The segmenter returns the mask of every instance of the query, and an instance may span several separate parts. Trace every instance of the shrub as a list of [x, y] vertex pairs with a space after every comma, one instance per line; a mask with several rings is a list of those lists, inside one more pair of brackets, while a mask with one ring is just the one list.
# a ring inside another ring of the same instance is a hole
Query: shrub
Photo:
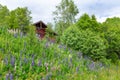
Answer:
[[[118, 56], [120, 58], [120, 30], [118, 28], [115, 28], [115, 27], [114, 28], [109, 28], [109, 30], [105, 33], [105, 38], [108, 41], [109, 46], [107, 50], [107, 56], [108, 56], [108, 58], [109, 58], [113, 60], [113, 62], [118, 59]], [[113, 56], [114, 54], [115, 56]], [[116, 58], [115, 60], [114, 58]], [[117, 56], [115, 57], [115, 56]]]
[[76, 26], [72, 26], [66, 30], [63, 34], [62, 38], [61, 39], [63, 43], [67, 45], [67, 46], [72, 48], [76, 50], [80, 50], [83, 54], [83, 55], [87, 55], [89, 56], [94, 60], [98, 60], [106, 56], [106, 54], [107, 44], [105, 40], [103, 39], [98, 35], [89, 30], [79, 30]]

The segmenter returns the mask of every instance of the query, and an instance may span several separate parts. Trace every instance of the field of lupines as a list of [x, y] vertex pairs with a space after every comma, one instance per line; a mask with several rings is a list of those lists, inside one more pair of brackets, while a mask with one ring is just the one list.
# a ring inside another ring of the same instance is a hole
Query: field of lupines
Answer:
[[120, 75], [119, 77], [120, 69], [119, 64], [115, 65], [111, 63], [109, 63], [109, 61], [102, 63], [104, 62], [95, 62], [91, 60], [88, 56], [85, 56], [83, 57], [81, 52], [79, 51], [74, 51], [71, 49], [62, 44], [58, 44], [44, 40], [40, 40], [36, 38], [36, 39], [32, 37], [28, 36], [24, 36], [21, 34], [10, 34], [5, 27], [0, 27], [0, 80], [120, 80]]

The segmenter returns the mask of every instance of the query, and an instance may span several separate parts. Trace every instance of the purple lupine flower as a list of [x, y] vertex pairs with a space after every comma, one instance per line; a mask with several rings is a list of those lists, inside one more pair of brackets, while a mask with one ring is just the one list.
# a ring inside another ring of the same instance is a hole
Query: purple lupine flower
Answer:
[[72, 56], [70, 59], [70, 63], [72, 63]]
[[58, 48], [62, 49], [62, 45], [59, 45]]
[[90, 70], [94, 70], [95, 68], [95, 62], [91, 61], [93, 62], [88, 66]]
[[23, 34], [24, 33], [20, 32], [20, 36], [22, 39], [23, 35]]
[[4, 61], [7, 66], [8, 64], [8, 58], [5, 58]]
[[47, 74], [45, 80], [50, 80], [50, 79], [52, 75], [52, 73], [48, 73], [50, 74]]
[[72, 51], [73, 50], [69, 49], [69, 53], [72, 53]]
[[33, 60], [35, 56], [34, 54], [31, 55], [32, 57]]
[[68, 62], [68, 58], [66, 58], [65, 60], [66, 64]]
[[68, 49], [66, 48], [68, 47], [64, 46], [64, 50]]
[[104, 67], [103, 63], [101, 62], [97, 62], [96, 64], [96, 68], [101, 69]]
[[9, 76], [10, 78], [10, 80], [13, 80], [13, 74], [11, 72]]
[[24, 44], [24, 49], [26, 47], [27, 43], [25, 41]]
[[41, 66], [42, 63], [40, 59], [38, 62], [38, 66]]
[[21, 49], [20, 54], [21, 57], [23, 52], [23, 51]]
[[6, 75], [6, 80], [10, 79], [9, 78], [9, 74]]
[[76, 67], [76, 71], [78, 74], [79, 70], [79, 67]]
[[24, 59], [24, 63], [26, 64], [28, 62], [26, 56]]
[[14, 66], [15, 64], [15, 58], [13, 57], [11, 57], [11, 65]]
[[34, 66], [35, 64], [34, 59], [32, 59], [32, 61], [31, 65]]
[[49, 47], [49, 43], [47, 42], [46, 41], [45, 47], [48, 48]]
[[20, 59], [20, 68], [22, 65], [22, 61]]
[[91, 60], [91, 58], [86, 55], [84, 57], [85, 60]]
[[16, 34], [15, 32], [14, 37], [17, 38], [17, 33]]
[[99, 63], [99, 66], [102, 67], [103, 67], [103, 63]]
[[82, 58], [82, 53], [80, 52], [78, 52], [78, 58]]

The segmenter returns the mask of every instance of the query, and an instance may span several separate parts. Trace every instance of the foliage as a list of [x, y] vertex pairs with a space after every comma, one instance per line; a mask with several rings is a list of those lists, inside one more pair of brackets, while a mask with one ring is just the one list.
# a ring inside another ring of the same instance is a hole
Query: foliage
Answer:
[[118, 17], [115, 17], [111, 18], [107, 18], [105, 22], [103, 22], [104, 26], [108, 28], [113, 27], [120, 27], [120, 18]]
[[12, 80], [31, 80], [35, 79], [39, 80], [40, 79], [53, 80], [57, 79], [58, 80], [66, 80], [68, 79], [73, 80], [80, 79], [84, 79], [88, 80], [89, 78], [94, 79], [103, 79], [101, 80], [107, 79], [111, 79], [111, 76], [113, 72], [114, 74], [112, 77], [113, 80], [119, 80], [119, 78], [118, 74], [120, 69], [119, 70], [119, 65], [109, 66], [103, 63], [99, 62], [94, 62], [91, 60], [83, 57], [81, 52], [75, 51], [71, 49], [66, 47], [65, 45], [53, 43], [49, 42], [45, 40], [38, 40], [35, 36], [34, 27], [32, 26], [30, 26], [29, 34], [25, 36], [23, 36], [20, 34], [10, 34], [7, 30], [8, 27], [2, 26], [0, 26], [0, 50], [0, 79], [5, 80], [3, 79]]
[[7, 7], [6, 6], [2, 6], [0, 3], [0, 25], [5, 25], [6, 23], [6, 17], [9, 15], [9, 11]]
[[30, 16], [30, 11], [28, 11], [28, 9], [26, 7], [22, 8], [17, 7], [19, 8], [16, 9], [11, 11], [9, 16], [7, 18], [8, 26], [12, 29], [19, 29], [21, 32], [26, 33], [28, 31], [28, 27], [30, 24], [31, 17]]
[[120, 36], [119, 38], [120, 34], [120, 18], [116, 17], [112, 17], [114, 18], [107, 18], [107, 19], [104, 23], [103, 21], [102, 28], [103, 31], [101, 32], [104, 34], [104, 38], [108, 41], [109, 47], [107, 50], [107, 58], [112, 59], [113, 62], [116, 63], [118, 59], [119, 57], [120, 59], [120, 45], [119, 47], [120, 43]]
[[97, 22], [95, 16], [93, 14], [91, 18], [88, 14], [87, 14], [86, 13], [82, 15], [79, 19], [76, 24], [79, 29], [83, 29], [84, 30], [89, 29], [95, 32], [98, 32], [100, 29], [100, 23]]
[[55, 24], [56, 24], [55, 29], [56, 32], [61, 36], [64, 30], [68, 28], [68, 27], [74, 23], [75, 23], [76, 19], [75, 21], [75, 17], [78, 13], [79, 12], [77, 7], [74, 3], [73, 0], [61, 0], [60, 4], [57, 6], [56, 7], [56, 11], [53, 12], [54, 16]]
[[55, 37], [54, 35], [55, 31], [54, 32], [52, 23], [47, 23], [47, 27], [46, 32], [47, 37], [52, 37], [50, 38]]
[[111, 57], [115, 57], [111, 55], [117, 54], [118, 56], [116, 58], [117, 60], [119, 56], [120, 59], [120, 36], [119, 38], [120, 34], [120, 29], [116, 28], [112, 28], [110, 29], [106, 32], [105, 33], [105, 37], [109, 44], [109, 47], [107, 51], [108, 53], [108, 58], [115, 59]]
[[75, 27], [77, 26], [73, 26], [69, 28], [64, 32], [62, 39], [62, 42], [67, 45], [67, 46], [72, 48], [76, 50], [81, 50], [79, 51], [83, 52], [84, 55], [87, 55], [91, 57], [92, 59], [97, 60], [101, 59], [105, 57], [106, 57], [106, 53], [107, 45], [106, 41], [103, 39], [98, 35], [94, 33], [89, 30], [80, 30], [77, 28]]

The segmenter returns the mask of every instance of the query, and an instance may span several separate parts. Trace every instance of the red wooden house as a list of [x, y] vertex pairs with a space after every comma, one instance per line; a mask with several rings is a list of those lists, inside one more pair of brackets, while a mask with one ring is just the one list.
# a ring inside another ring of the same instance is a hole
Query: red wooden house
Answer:
[[46, 24], [45, 24], [41, 21], [37, 21], [39, 22], [34, 23], [34, 25], [36, 28], [36, 33], [38, 37], [42, 39], [42, 37], [43, 39], [46, 33], [46, 28], [47, 28]]
[[[33, 24], [36, 27], [36, 33], [37, 35], [40, 39], [44, 38], [46, 34], [47, 25], [45, 24], [42, 21], [39, 21]], [[55, 32], [52, 32], [53, 33], [49, 32], [49, 34], [53, 34], [55, 36], [55, 35], [58, 35]], [[49, 37], [49, 39], [53, 39], [53, 38]], [[55, 39], [55, 38], [54, 39]]]

